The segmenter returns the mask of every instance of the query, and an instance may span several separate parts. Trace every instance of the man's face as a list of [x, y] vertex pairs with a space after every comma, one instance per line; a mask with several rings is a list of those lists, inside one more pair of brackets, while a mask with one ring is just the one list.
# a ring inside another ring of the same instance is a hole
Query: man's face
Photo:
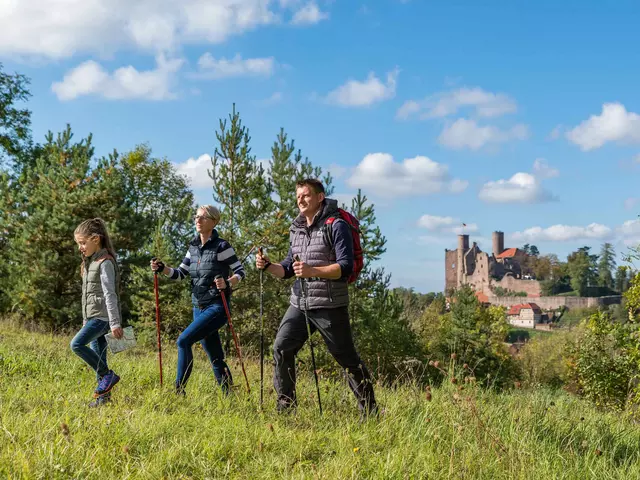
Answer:
[[297, 204], [301, 213], [306, 216], [313, 215], [317, 212], [321, 204], [325, 197], [324, 193], [315, 193], [314, 189], [306, 184], [296, 189], [297, 197]]

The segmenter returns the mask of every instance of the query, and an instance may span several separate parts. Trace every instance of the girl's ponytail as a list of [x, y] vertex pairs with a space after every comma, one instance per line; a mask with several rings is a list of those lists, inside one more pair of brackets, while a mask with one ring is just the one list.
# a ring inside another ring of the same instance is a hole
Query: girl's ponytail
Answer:
[[106, 223], [100, 218], [95, 218], [94, 220], [100, 227], [101, 233], [100, 235], [102, 239], [102, 245], [113, 258], [117, 261], [116, 253], [109, 235]]

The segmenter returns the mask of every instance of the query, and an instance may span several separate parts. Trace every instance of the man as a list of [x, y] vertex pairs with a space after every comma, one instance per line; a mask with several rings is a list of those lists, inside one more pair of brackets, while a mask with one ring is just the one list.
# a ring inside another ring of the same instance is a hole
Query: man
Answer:
[[[347, 279], [353, 268], [353, 249], [351, 227], [339, 217], [337, 201], [325, 198], [325, 192], [322, 183], [314, 178], [298, 181], [296, 192], [300, 214], [293, 222], [290, 228], [290, 247], [285, 260], [280, 263], [271, 263], [266, 255], [257, 255], [256, 266], [279, 278], [297, 277], [291, 290], [290, 304], [280, 324], [274, 344], [274, 386], [278, 395], [277, 410], [283, 412], [296, 405], [295, 378], [295, 356], [305, 343], [308, 337], [304, 310], [306, 309], [311, 325], [311, 332], [319, 331], [333, 357], [346, 370], [350, 387], [357, 398], [360, 410], [365, 416], [378, 413], [369, 372], [357, 353], [353, 342], [348, 311], [349, 300]], [[332, 225], [332, 242], [328, 238], [325, 221], [331, 217], [337, 218]], [[306, 279], [305, 290], [302, 290], [301, 279]], [[301, 261], [293, 261], [298, 255]]]

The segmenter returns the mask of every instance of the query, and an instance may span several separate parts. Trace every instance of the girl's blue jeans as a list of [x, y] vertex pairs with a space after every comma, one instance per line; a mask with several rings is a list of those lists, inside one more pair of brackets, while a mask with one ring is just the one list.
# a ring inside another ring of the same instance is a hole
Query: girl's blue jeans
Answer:
[[224, 326], [227, 322], [226, 314], [222, 303], [217, 302], [202, 309], [194, 306], [193, 313], [193, 321], [181, 334], [177, 340], [178, 354], [176, 385], [177, 391], [183, 391], [192, 372], [193, 360], [192, 345], [199, 341], [210, 360], [216, 380], [226, 394], [233, 380], [230, 371], [224, 360], [224, 354], [218, 330]]
[[[75, 336], [70, 343], [71, 350], [89, 365], [96, 373], [98, 381], [103, 376], [107, 374], [109, 370], [107, 363], [107, 342], [104, 335], [110, 332], [110, 326], [107, 321], [96, 319], [89, 319]], [[86, 345], [90, 344], [90, 348]]]

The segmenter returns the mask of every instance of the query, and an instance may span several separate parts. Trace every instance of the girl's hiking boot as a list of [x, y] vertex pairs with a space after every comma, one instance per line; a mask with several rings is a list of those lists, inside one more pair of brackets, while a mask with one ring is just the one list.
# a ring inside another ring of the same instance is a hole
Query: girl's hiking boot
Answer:
[[87, 405], [91, 408], [95, 408], [101, 406], [110, 402], [111, 400], [111, 394], [109, 391], [108, 393], [98, 396], [91, 402]]
[[101, 378], [96, 389], [94, 393], [94, 398], [98, 398], [98, 397], [107, 393], [117, 384], [120, 379], [121, 378], [110, 369], [109, 372]]

